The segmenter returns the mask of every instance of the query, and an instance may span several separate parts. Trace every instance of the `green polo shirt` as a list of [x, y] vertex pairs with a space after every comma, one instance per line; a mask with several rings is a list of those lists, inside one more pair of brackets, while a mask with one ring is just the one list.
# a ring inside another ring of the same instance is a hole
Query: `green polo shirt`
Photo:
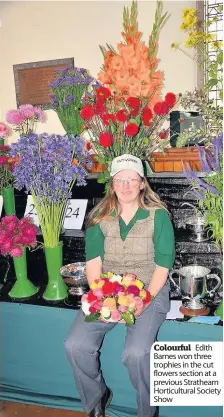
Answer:
[[[155, 211], [154, 226], [154, 235], [153, 239], [154, 243], [154, 249], [155, 253], [154, 260], [157, 265], [171, 269], [175, 259], [175, 251], [174, 230], [169, 215], [165, 209], [158, 209]], [[104, 257], [104, 236], [99, 224], [97, 224], [86, 229], [86, 242], [85, 246], [86, 252], [86, 261], [93, 259], [100, 256], [103, 261]], [[119, 216], [120, 236], [124, 242], [129, 232], [137, 221], [147, 218], [150, 214], [149, 210], [139, 208], [130, 222], [126, 225], [123, 219]], [[111, 215], [115, 216], [115, 212]]]

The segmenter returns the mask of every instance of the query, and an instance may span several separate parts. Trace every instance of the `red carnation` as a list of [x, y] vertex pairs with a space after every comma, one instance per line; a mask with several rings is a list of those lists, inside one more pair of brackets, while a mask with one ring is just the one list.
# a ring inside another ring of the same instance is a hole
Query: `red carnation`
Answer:
[[102, 118], [103, 123], [107, 126], [108, 126], [110, 121], [113, 123], [117, 122], [116, 121], [116, 118], [114, 114], [108, 113], [107, 113], [103, 115]]
[[96, 90], [96, 94], [97, 98], [105, 100], [112, 95], [111, 94], [111, 93], [109, 89], [105, 87], [100, 87]]
[[128, 119], [128, 115], [126, 111], [127, 110], [122, 109], [120, 110], [116, 113], [116, 117], [118, 121], [122, 122], [126, 122]]
[[158, 115], [165, 115], [169, 112], [169, 108], [168, 104], [164, 101], [162, 102], [157, 102], [154, 106], [154, 112]]
[[170, 93], [167, 93], [165, 97], [165, 101], [168, 105], [170, 108], [174, 106], [176, 102], [176, 95], [174, 93], [168, 92]]
[[90, 306], [89, 311], [92, 315], [93, 314], [96, 312], [97, 312], [97, 310], [94, 306]]
[[99, 142], [101, 146], [106, 147], [110, 147], [112, 145], [113, 141], [113, 137], [109, 132], [105, 132], [105, 133], [100, 134], [99, 138]]
[[91, 289], [88, 294], [88, 302], [91, 303], [93, 301], [97, 300], [97, 298], [93, 293]]
[[129, 123], [126, 127], [125, 129], [125, 133], [129, 136], [133, 136], [136, 135], [139, 129], [137, 125], [138, 124], [133, 123]]
[[128, 97], [127, 102], [128, 106], [133, 109], [135, 109], [135, 110], [139, 108], [140, 104], [140, 100], [138, 98], [134, 97]]
[[146, 296], [143, 301], [144, 304], [146, 304], [150, 302], [151, 298], [150, 292], [147, 290], [146, 291]]
[[104, 284], [102, 288], [103, 294], [103, 295], [107, 295], [113, 292], [113, 289], [114, 287], [112, 282], [108, 282], [104, 283]]
[[92, 106], [91, 105], [87, 105], [85, 106], [84, 106], [80, 112], [80, 114], [83, 120], [88, 120], [92, 118], [94, 114], [94, 111]]
[[166, 139], [168, 135], [168, 132], [166, 131], [162, 131], [159, 133], [159, 137], [162, 139]]

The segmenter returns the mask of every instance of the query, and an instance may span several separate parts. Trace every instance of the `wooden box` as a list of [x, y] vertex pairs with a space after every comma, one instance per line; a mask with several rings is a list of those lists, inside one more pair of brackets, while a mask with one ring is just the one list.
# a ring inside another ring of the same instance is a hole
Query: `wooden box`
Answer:
[[197, 147], [190, 147], [186, 148], [168, 148], [164, 154], [161, 152], [155, 152], [150, 156], [149, 160], [151, 168], [155, 172], [183, 172], [182, 162], [187, 169], [189, 163], [192, 170], [197, 171], [201, 171], [202, 169], [198, 151]]

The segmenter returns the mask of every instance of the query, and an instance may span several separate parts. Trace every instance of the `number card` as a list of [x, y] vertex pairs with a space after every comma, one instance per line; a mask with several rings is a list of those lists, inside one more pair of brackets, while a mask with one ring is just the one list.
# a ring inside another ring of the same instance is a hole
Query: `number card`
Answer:
[[71, 199], [68, 204], [65, 217], [64, 225], [63, 225], [65, 229], [72, 229], [81, 230], [83, 223], [86, 211], [88, 199]]
[[0, 196], [0, 217], [1, 217], [3, 205], [3, 198], [4, 197]]
[[39, 222], [35, 207], [33, 201], [33, 199], [31, 195], [28, 195], [27, 198], [27, 203], [25, 211], [24, 217], [30, 216], [33, 220], [35, 225], [38, 227], [39, 227]]

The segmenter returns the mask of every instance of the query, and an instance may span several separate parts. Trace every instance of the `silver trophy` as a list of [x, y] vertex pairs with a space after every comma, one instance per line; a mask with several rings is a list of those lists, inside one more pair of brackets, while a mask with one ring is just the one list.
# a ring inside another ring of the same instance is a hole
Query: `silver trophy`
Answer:
[[[207, 315], [210, 310], [202, 303], [201, 299], [206, 295], [212, 296], [217, 291], [221, 284], [221, 278], [216, 274], [211, 274], [211, 270], [206, 267], [198, 265], [191, 265], [185, 266], [179, 269], [174, 269], [170, 272], [169, 277], [170, 280], [177, 289], [182, 297], [182, 307], [181, 305], [180, 310], [184, 315], [188, 316]], [[216, 283], [212, 289], [208, 291], [207, 282], [209, 280], [215, 280]], [[177, 277], [173, 277], [174, 273]]]
[[84, 293], [88, 292], [89, 288], [88, 283], [86, 276], [86, 270], [84, 262], [78, 262], [70, 264], [63, 266], [60, 270], [60, 272], [64, 281], [68, 287], [68, 296], [64, 303], [69, 305], [73, 305], [79, 307], [81, 306], [81, 298]]

